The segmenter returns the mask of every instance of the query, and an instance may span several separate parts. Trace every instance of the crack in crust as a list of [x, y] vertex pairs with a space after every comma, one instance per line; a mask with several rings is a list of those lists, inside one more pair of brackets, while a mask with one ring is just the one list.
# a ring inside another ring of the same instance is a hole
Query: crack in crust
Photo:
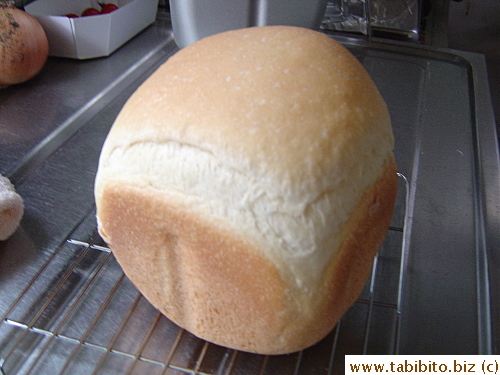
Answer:
[[282, 354], [302, 349], [315, 343], [327, 335], [358, 296], [369, 274], [374, 257], [384, 237], [390, 222], [397, 188], [396, 166], [392, 157], [386, 164], [384, 173], [375, 185], [366, 192], [349, 221], [342, 230], [344, 240], [341, 247], [331, 259], [320, 282], [314, 291], [306, 293], [292, 286], [275, 265], [265, 255], [263, 249], [228, 222], [216, 217], [204, 216], [179, 202], [153, 193], [149, 190], [110, 181], [104, 186], [103, 203], [99, 208], [100, 230], [107, 237], [110, 247], [127, 275], [150, 302], [169, 318], [195, 335], [214, 343], [246, 351], [267, 354]]

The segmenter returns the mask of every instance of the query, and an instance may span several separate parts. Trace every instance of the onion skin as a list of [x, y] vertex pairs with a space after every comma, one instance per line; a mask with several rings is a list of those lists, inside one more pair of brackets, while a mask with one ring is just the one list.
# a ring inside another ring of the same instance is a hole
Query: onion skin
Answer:
[[47, 61], [49, 48], [47, 37], [40, 23], [31, 15], [10, 5], [1, 5], [0, 1], [0, 85], [9, 85], [22, 83], [32, 78], [39, 73]]

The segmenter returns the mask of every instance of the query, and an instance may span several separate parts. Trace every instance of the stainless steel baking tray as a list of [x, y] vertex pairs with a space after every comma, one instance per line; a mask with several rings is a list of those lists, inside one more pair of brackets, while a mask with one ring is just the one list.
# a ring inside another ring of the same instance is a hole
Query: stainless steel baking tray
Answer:
[[110, 57], [84, 63], [52, 58], [42, 74], [27, 84], [0, 91], [0, 173], [9, 176], [26, 202], [26, 211], [20, 228], [10, 240], [0, 243], [0, 374], [247, 374], [342, 374], [345, 354], [452, 354], [499, 353], [500, 323], [499, 288], [499, 165], [497, 141], [483, 58], [474, 54], [335, 36], [357, 56], [371, 74], [390, 108], [396, 140], [396, 157], [400, 172], [400, 189], [395, 215], [364, 292], [330, 335], [314, 347], [282, 357], [253, 355], [209, 344], [184, 331], [157, 312], [129, 282], [96, 232], [93, 185], [100, 148], [114, 119], [129, 95], [154, 69], [176, 51], [167, 15], [160, 14], [158, 21]]

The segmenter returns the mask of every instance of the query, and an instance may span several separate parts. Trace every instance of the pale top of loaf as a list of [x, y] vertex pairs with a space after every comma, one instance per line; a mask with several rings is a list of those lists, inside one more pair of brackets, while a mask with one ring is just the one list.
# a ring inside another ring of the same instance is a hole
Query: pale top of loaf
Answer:
[[393, 137], [387, 108], [370, 77], [354, 56], [331, 38], [320, 33], [300, 28], [273, 26], [226, 32], [203, 40], [181, 50], [155, 72], [131, 97], [118, 117], [103, 147], [96, 183], [96, 199], [99, 216], [100, 199], [105, 183], [117, 182], [154, 190], [158, 195], [177, 202], [192, 211], [211, 218], [213, 224], [241, 234], [279, 269], [291, 288], [306, 292], [297, 294], [299, 308], [306, 308], [313, 299], [324, 268], [344, 239], [342, 235], [343, 227], [366, 190], [375, 183], [392, 157]]

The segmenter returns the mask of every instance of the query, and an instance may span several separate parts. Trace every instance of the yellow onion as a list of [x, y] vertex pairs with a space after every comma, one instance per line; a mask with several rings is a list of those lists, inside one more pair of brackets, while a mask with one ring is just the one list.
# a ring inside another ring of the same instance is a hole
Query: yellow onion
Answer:
[[40, 72], [47, 60], [49, 47], [47, 37], [40, 23], [31, 15], [13, 6], [11, 2], [4, 2], [0, 1], [0, 85], [10, 85], [24, 82], [32, 78]]

